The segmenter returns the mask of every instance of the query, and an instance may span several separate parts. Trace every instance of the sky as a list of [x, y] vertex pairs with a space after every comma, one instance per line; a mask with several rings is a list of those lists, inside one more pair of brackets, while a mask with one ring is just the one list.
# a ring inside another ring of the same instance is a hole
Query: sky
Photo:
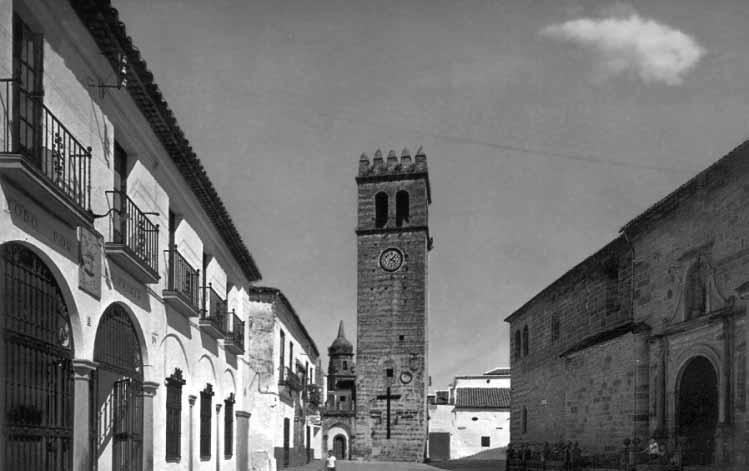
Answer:
[[326, 349], [336, 336], [338, 321], [343, 319], [348, 338], [355, 342], [356, 298], [356, 174], [360, 153], [423, 148], [427, 156], [432, 189], [429, 226], [436, 243], [429, 260], [429, 369], [433, 389], [446, 387], [455, 375], [478, 374], [497, 366], [509, 366], [509, 331], [504, 319], [543, 288], [611, 240], [625, 223], [746, 139], [749, 116], [749, 12], [743, 0], [657, 0], [622, 2], [567, 0], [417, 0], [396, 1], [334, 0], [298, 1], [276, 0], [112, 0], [228, 209], [263, 276], [262, 285], [280, 288], [293, 304], [327, 362]]

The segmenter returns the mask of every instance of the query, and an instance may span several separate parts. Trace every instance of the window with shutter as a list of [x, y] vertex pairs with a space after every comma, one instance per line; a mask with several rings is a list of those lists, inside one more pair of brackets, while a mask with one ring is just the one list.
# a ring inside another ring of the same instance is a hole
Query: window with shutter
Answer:
[[181, 457], [181, 415], [182, 387], [185, 383], [180, 369], [175, 369], [173, 374], [166, 380], [166, 458], [167, 462], [178, 462]]
[[212, 398], [214, 394], [211, 384], [207, 384], [206, 388], [200, 393], [201, 397], [200, 412], [200, 455], [202, 460], [209, 460], [211, 456], [211, 434]]
[[232, 393], [224, 402], [224, 424], [225, 428], [224, 445], [224, 450], [225, 458], [228, 459], [232, 457], [233, 453], [233, 436], [234, 414], [233, 408], [235, 400], [234, 399], [234, 394]]

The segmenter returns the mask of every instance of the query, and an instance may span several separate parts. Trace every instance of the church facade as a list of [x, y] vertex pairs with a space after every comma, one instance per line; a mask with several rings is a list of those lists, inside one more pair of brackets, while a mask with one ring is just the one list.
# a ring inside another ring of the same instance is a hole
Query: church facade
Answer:
[[507, 318], [511, 331], [512, 401], [511, 442], [541, 448], [544, 442], [577, 441], [584, 455], [613, 455], [622, 450], [626, 441], [633, 449], [643, 448], [651, 436], [663, 443], [670, 459], [681, 460], [684, 465], [714, 465], [743, 470], [747, 463], [746, 329], [745, 322], [749, 293], [749, 249], [747, 243], [749, 215], [744, 208], [749, 200], [749, 144], [744, 143], [624, 226], [619, 237], [563, 275]]

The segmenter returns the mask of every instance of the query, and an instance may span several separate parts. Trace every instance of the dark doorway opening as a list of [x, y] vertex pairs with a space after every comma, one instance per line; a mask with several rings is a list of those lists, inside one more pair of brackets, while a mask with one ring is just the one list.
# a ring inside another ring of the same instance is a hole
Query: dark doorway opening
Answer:
[[284, 418], [283, 427], [283, 466], [288, 467], [290, 463], [290, 418]]
[[59, 287], [49, 269], [35, 253], [20, 244], [8, 243], [1, 247], [0, 285], [0, 415], [0, 468], [10, 470], [72, 470], [73, 402], [73, 373], [72, 368], [73, 348], [69, 315]]
[[333, 450], [334, 456], [338, 459], [342, 459], [340, 460], [346, 459], [346, 438], [342, 435], [335, 435], [333, 442]]
[[93, 408], [92, 412], [95, 452], [94, 469], [111, 469], [117, 471], [138, 471], [142, 469], [143, 457], [142, 450], [143, 420], [142, 363], [140, 345], [134, 325], [124, 308], [117, 304], [113, 304], [105, 311], [98, 327], [95, 342], [94, 359], [98, 366], [91, 383]]
[[446, 432], [433, 432], [429, 434], [429, 456], [432, 461], [446, 461], [450, 459], [450, 433]]
[[704, 357], [699, 356], [689, 361], [682, 374], [678, 391], [678, 415], [677, 420], [679, 437], [684, 437], [683, 465], [705, 465], [712, 464], [714, 451], [714, 440], [718, 418], [718, 411], [719, 403], [717, 374], [711, 362]]

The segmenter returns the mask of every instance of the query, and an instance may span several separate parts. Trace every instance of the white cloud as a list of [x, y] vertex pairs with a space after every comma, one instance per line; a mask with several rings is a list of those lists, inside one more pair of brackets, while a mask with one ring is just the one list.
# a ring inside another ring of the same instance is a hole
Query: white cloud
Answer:
[[539, 32], [544, 36], [581, 45], [595, 53], [596, 65], [605, 76], [626, 75], [638, 77], [646, 83], [660, 82], [670, 85], [678, 85], [682, 83], [686, 73], [693, 69], [706, 51], [690, 36], [678, 30], [650, 19], [640, 17], [636, 12], [631, 11], [622, 16], [611, 16], [600, 18], [581, 18], [547, 26]]

